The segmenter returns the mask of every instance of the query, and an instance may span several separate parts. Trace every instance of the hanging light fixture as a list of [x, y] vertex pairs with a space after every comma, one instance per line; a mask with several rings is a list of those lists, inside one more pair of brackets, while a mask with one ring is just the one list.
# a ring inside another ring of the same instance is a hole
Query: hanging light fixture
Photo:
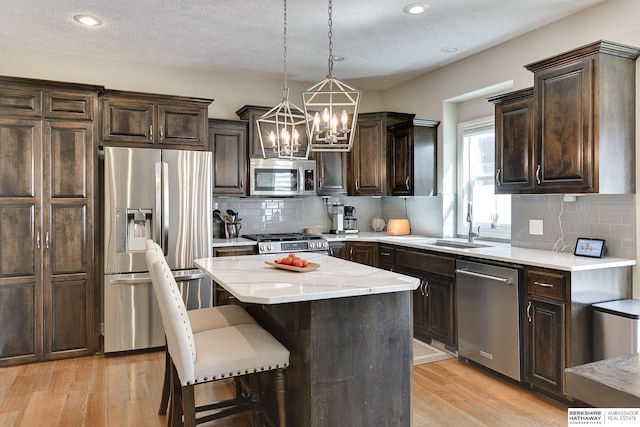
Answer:
[[263, 155], [266, 159], [268, 150], [272, 150], [279, 158], [296, 159], [308, 159], [310, 149], [305, 132], [307, 121], [312, 120], [311, 116], [307, 116], [305, 112], [289, 101], [289, 89], [287, 85], [287, 2], [284, 0], [284, 35], [283, 39], [284, 51], [283, 60], [284, 78], [283, 101], [256, 120], [259, 138]]
[[329, 16], [328, 22], [329, 56], [329, 73], [324, 80], [302, 93], [305, 114], [313, 117], [313, 122], [306, 122], [307, 137], [312, 151], [351, 151], [353, 143], [361, 92], [347, 84], [333, 77], [333, 65], [334, 61], [332, 37], [332, 0], [329, 0], [328, 12]]

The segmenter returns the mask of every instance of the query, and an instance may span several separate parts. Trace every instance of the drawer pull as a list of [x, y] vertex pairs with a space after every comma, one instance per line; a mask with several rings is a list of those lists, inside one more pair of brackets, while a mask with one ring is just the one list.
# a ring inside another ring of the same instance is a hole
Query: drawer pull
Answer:
[[552, 284], [541, 282], [534, 281], [534, 284], [538, 286], [550, 288], [554, 288], [554, 285]]
[[383, 256], [391, 256], [391, 254], [387, 252], [381, 252], [379, 253]]

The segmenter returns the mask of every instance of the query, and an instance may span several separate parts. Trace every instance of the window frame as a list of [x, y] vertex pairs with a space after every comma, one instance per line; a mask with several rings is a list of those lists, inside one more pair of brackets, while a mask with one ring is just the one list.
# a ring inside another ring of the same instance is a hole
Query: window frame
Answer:
[[[485, 130], [492, 129], [495, 136], [495, 117], [491, 116], [480, 119], [457, 123], [457, 149], [458, 153], [457, 160], [457, 188], [456, 201], [457, 205], [456, 214], [457, 223], [456, 230], [457, 237], [467, 237], [469, 232], [469, 225], [466, 220], [467, 212], [467, 206], [472, 184], [469, 177], [470, 173], [468, 166], [470, 159], [470, 151], [468, 146], [465, 142], [465, 137], [470, 131], [479, 133]], [[497, 228], [491, 228], [491, 223], [474, 218], [473, 223], [474, 232], [480, 225], [480, 239], [503, 241], [509, 242], [511, 238], [511, 224], [499, 223]], [[494, 171], [489, 175], [483, 177], [494, 182]], [[509, 195], [499, 195], [501, 196], [510, 197]]]

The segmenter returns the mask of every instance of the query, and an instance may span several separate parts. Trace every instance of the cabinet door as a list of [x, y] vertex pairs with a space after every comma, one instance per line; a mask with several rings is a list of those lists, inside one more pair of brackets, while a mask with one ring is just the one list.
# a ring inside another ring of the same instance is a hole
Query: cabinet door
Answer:
[[91, 354], [92, 348], [93, 261], [93, 249], [93, 124], [85, 121], [46, 121], [44, 136], [44, 180], [47, 184], [44, 189], [44, 241], [43, 245], [44, 267], [44, 296], [45, 358], [50, 359]]
[[37, 361], [42, 359], [42, 277], [41, 198], [42, 178], [40, 165], [42, 147], [41, 143], [42, 125], [40, 120], [30, 120], [0, 118], [0, 322], [0, 366]]
[[44, 117], [49, 118], [71, 119], [84, 120], [94, 120], [94, 102], [96, 97], [96, 93], [59, 91], [50, 91], [44, 93]]
[[350, 154], [350, 166], [348, 184], [348, 195], [363, 195], [376, 196], [385, 194], [386, 168], [386, 137], [387, 129], [383, 119], [368, 119], [360, 116], [356, 125], [354, 145]]
[[357, 242], [348, 242], [346, 245], [347, 255], [347, 259], [354, 262], [371, 266], [377, 266], [377, 243]]
[[341, 242], [330, 242], [329, 245], [329, 255], [334, 257], [343, 259], [347, 259], [346, 250], [346, 244]]
[[317, 163], [318, 177], [318, 195], [345, 194], [347, 191], [347, 176], [346, 167], [347, 157], [345, 152], [317, 152], [315, 155]]
[[577, 191], [594, 191], [594, 130], [593, 121], [594, 109], [593, 76], [595, 64], [593, 58], [583, 58], [563, 67], [537, 72], [534, 77], [537, 117], [536, 129], [538, 133], [536, 139], [538, 149], [536, 171], [536, 179], [539, 180], [538, 187], [548, 192]]
[[[390, 184], [392, 195], [403, 196], [414, 195], [413, 147], [413, 126], [410, 127], [405, 127], [392, 131], [390, 135], [390, 150], [391, 160], [389, 164], [390, 170]], [[422, 165], [426, 168], [430, 165]]]
[[175, 103], [169, 104], [160, 104], [157, 106], [158, 122], [158, 132], [156, 136], [158, 143], [164, 146], [185, 146], [191, 149], [206, 149], [208, 142], [208, 132], [207, 109], [201, 106]]
[[496, 134], [495, 149], [495, 166], [496, 170], [495, 183], [495, 194], [528, 193], [534, 190], [534, 172], [535, 167], [533, 131], [534, 127], [533, 118], [533, 91], [529, 90], [525, 98], [520, 98], [512, 102], [506, 101], [495, 108], [495, 130]]
[[453, 281], [441, 279], [435, 276], [425, 276], [426, 310], [425, 316], [426, 320], [427, 333], [431, 338], [455, 347], [456, 345], [454, 313], [454, 296], [455, 294]]
[[419, 277], [420, 279], [420, 284], [418, 288], [413, 291], [412, 299], [413, 311], [413, 317], [414, 337], [424, 341], [430, 341], [428, 323], [428, 298], [426, 286], [426, 282], [422, 276], [410, 271], [398, 271], [398, 272], [412, 276]]
[[237, 121], [209, 120], [209, 148], [213, 155], [213, 195], [236, 196], [242, 196], [246, 195], [247, 167], [246, 149], [247, 141], [247, 121]]
[[153, 102], [142, 100], [122, 99], [115, 97], [106, 97], [102, 99], [101, 112], [101, 136], [103, 141], [114, 142], [135, 143], [145, 145], [150, 145], [154, 144], [155, 122], [155, 107]]
[[565, 366], [564, 357], [565, 352], [564, 343], [564, 328], [565, 304], [536, 298], [529, 296], [527, 303], [527, 322], [525, 352], [525, 380], [534, 386], [551, 392], [561, 397], [563, 388], [563, 375]]

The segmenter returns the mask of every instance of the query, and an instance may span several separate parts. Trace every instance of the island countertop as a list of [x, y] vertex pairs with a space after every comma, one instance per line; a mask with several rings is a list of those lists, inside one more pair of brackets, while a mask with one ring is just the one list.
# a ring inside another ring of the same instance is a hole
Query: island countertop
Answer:
[[267, 304], [274, 304], [317, 300], [416, 290], [420, 279], [376, 268], [317, 253], [305, 253], [300, 256], [309, 261], [321, 265], [318, 269], [308, 272], [297, 272], [280, 269], [267, 265], [264, 261], [273, 261], [287, 254], [253, 255], [196, 259], [194, 263], [239, 300], [246, 303]]

